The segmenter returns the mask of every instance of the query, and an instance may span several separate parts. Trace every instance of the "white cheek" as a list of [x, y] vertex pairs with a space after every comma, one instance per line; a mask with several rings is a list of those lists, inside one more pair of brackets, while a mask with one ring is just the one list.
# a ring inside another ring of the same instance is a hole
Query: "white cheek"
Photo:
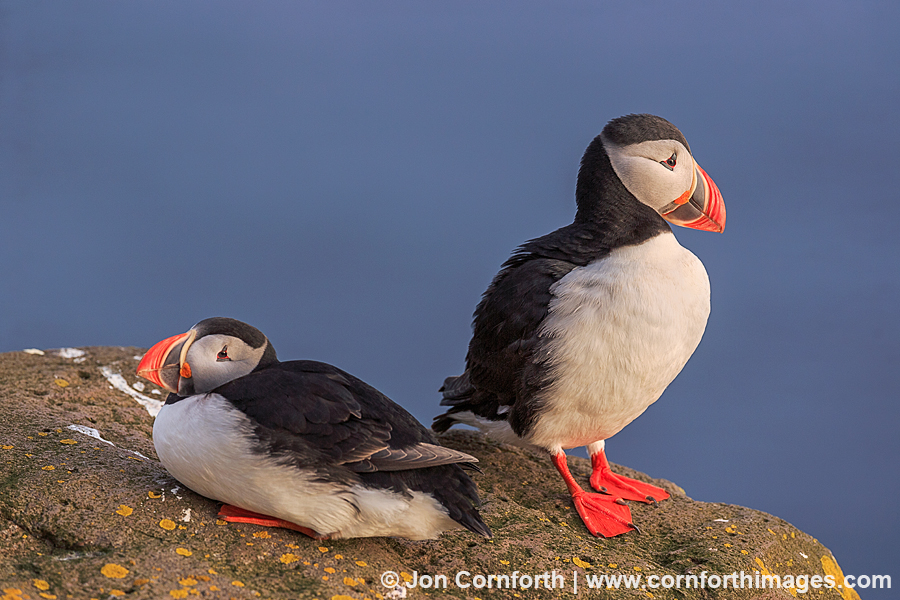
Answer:
[[[693, 160], [685, 148], [680, 143], [669, 141], [650, 141], [632, 146], [622, 147], [605, 141], [605, 146], [614, 170], [628, 191], [644, 204], [658, 211], [672, 202], [691, 188], [693, 173]], [[674, 170], [669, 170], [658, 161], [648, 156], [670, 156], [675, 143], [678, 162]]]
[[620, 177], [628, 190], [641, 202], [657, 210], [661, 208], [680, 196], [688, 187], [682, 181], [683, 177], [678, 177], [679, 173], [669, 171], [660, 164], [644, 158], [629, 157], [624, 163], [623, 173]]
[[[250, 373], [257, 364], [264, 350], [265, 346], [258, 349], [249, 348], [240, 341], [226, 336], [210, 335], [199, 339], [191, 346], [185, 358], [191, 367], [195, 393], [203, 393], [216, 388], [223, 384]], [[226, 345], [230, 348], [229, 354], [233, 354], [236, 359], [225, 361], [216, 360], [217, 353]]]
[[[213, 389], [225, 383], [246, 375], [252, 370], [252, 366], [243, 362], [231, 361], [223, 361], [214, 363], [211, 368], [211, 372], [206, 380], [195, 380], [195, 389], [202, 389], [206, 390]], [[201, 375], [207, 375], [205, 372]]]

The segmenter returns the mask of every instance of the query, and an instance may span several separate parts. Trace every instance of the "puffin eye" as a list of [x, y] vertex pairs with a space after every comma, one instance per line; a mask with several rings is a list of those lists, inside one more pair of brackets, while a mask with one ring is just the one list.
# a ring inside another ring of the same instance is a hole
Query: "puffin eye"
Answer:
[[228, 361], [232, 360], [228, 357], [227, 352], [227, 345], [223, 347], [223, 348], [219, 353], [218, 351], [216, 358], [217, 362], [220, 361]]
[[673, 153], [668, 159], [664, 161], [659, 161], [662, 165], [671, 171], [673, 170], [677, 163], [677, 158], [676, 153]]

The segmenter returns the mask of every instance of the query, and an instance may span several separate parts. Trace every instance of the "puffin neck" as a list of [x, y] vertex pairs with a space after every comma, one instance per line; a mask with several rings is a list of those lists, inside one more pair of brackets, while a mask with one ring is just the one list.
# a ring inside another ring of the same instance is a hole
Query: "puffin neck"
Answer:
[[579, 170], [576, 189], [576, 201], [577, 207], [575, 223], [597, 232], [612, 247], [637, 244], [671, 229], [668, 224], [656, 211], [642, 203], [629, 192], [616, 174], [598, 135], [586, 149]]
[[271, 343], [267, 340], [267, 345], [263, 355], [258, 364], [253, 370], [252, 372], [256, 372], [268, 367], [279, 362], [276, 352]]

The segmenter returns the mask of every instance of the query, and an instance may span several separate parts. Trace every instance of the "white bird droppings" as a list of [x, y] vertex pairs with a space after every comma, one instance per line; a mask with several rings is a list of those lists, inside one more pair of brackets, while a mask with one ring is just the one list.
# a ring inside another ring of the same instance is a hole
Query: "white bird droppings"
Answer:
[[67, 427], [69, 429], [83, 434], [96, 439], [112, 446], [115, 446], [115, 444], [101, 437], [98, 430], [93, 428], [81, 425], [72, 424]]
[[138, 381], [133, 384], [132, 383], [132, 388], [140, 392], [142, 392], [145, 390], [145, 386], [142, 382]]
[[101, 372], [113, 387], [125, 393], [133, 398], [146, 409], [151, 416], [155, 417], [159, 412], [163, 405], [162, 401], [150, 398], [131, 388], [121, 374], [115, 372], [108, 366], [101, 367]]
[[[114, 447], [118, 447], [114, 443], [101, 437], [98, 430], [93, 428], [81, 425], [72, 424], [66, 427], [70, 430], [78, 432], [98, 440]], [[151, 460], [146, 456], [136, 451], [126, 449], [122, 449], [128, 452], [146, 460]]]
[[86, 354], [85, 351], [75, 348], [60, 348], [57, 352], [58, 356], [65, 358], [77, 358], [82, 357]]

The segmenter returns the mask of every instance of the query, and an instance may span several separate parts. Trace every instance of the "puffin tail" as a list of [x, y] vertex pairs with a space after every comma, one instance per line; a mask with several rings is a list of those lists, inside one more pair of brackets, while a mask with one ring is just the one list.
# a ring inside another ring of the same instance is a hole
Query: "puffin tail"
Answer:
[[468, 369], [462, 375], [447, 377], [439, 391], [442, 393], [443, 397], [440, 403], [443, 406], [454, 406], [471, 398], [475, 391], [475, 388], [471, 382]]
[[470, 519], [467, 519], [461, 523], [464, 527], [473, 532], [482, 536], [487, 539], [491, 539], [493, 535], [490, 529], [483, 521], [479, 513], [476, 512], [472, 514]]
[[449, 411], [434, 418], [431, 428], [435, 433], [444, 433], [450, 428], [458, 422]]
[[470, 380], [468, 370], [461, 375], [446, 378], [443, 385], [439, 391], [444, 395], [439, 405], [451, 407], [448, 411], [434, 418], [432, 426], [432, 430], [438, 433], [443, 433], [460, 421], [454, 418], [453, 414], [467, 409], [466, 404], [472, 399], [475, 389]]
[[445, 471], [445, 475], [442, 479], [442, 485], [432, 491], [437, 500], [446, 508], [450, 517], [465, 528], [488, 539], [492, 538], [492, 533], [490, 529], [484, 522], [478, 510], [481, 503], [475, 482], [462, 471], [463, 464], [455, 464], [442, 467]]

